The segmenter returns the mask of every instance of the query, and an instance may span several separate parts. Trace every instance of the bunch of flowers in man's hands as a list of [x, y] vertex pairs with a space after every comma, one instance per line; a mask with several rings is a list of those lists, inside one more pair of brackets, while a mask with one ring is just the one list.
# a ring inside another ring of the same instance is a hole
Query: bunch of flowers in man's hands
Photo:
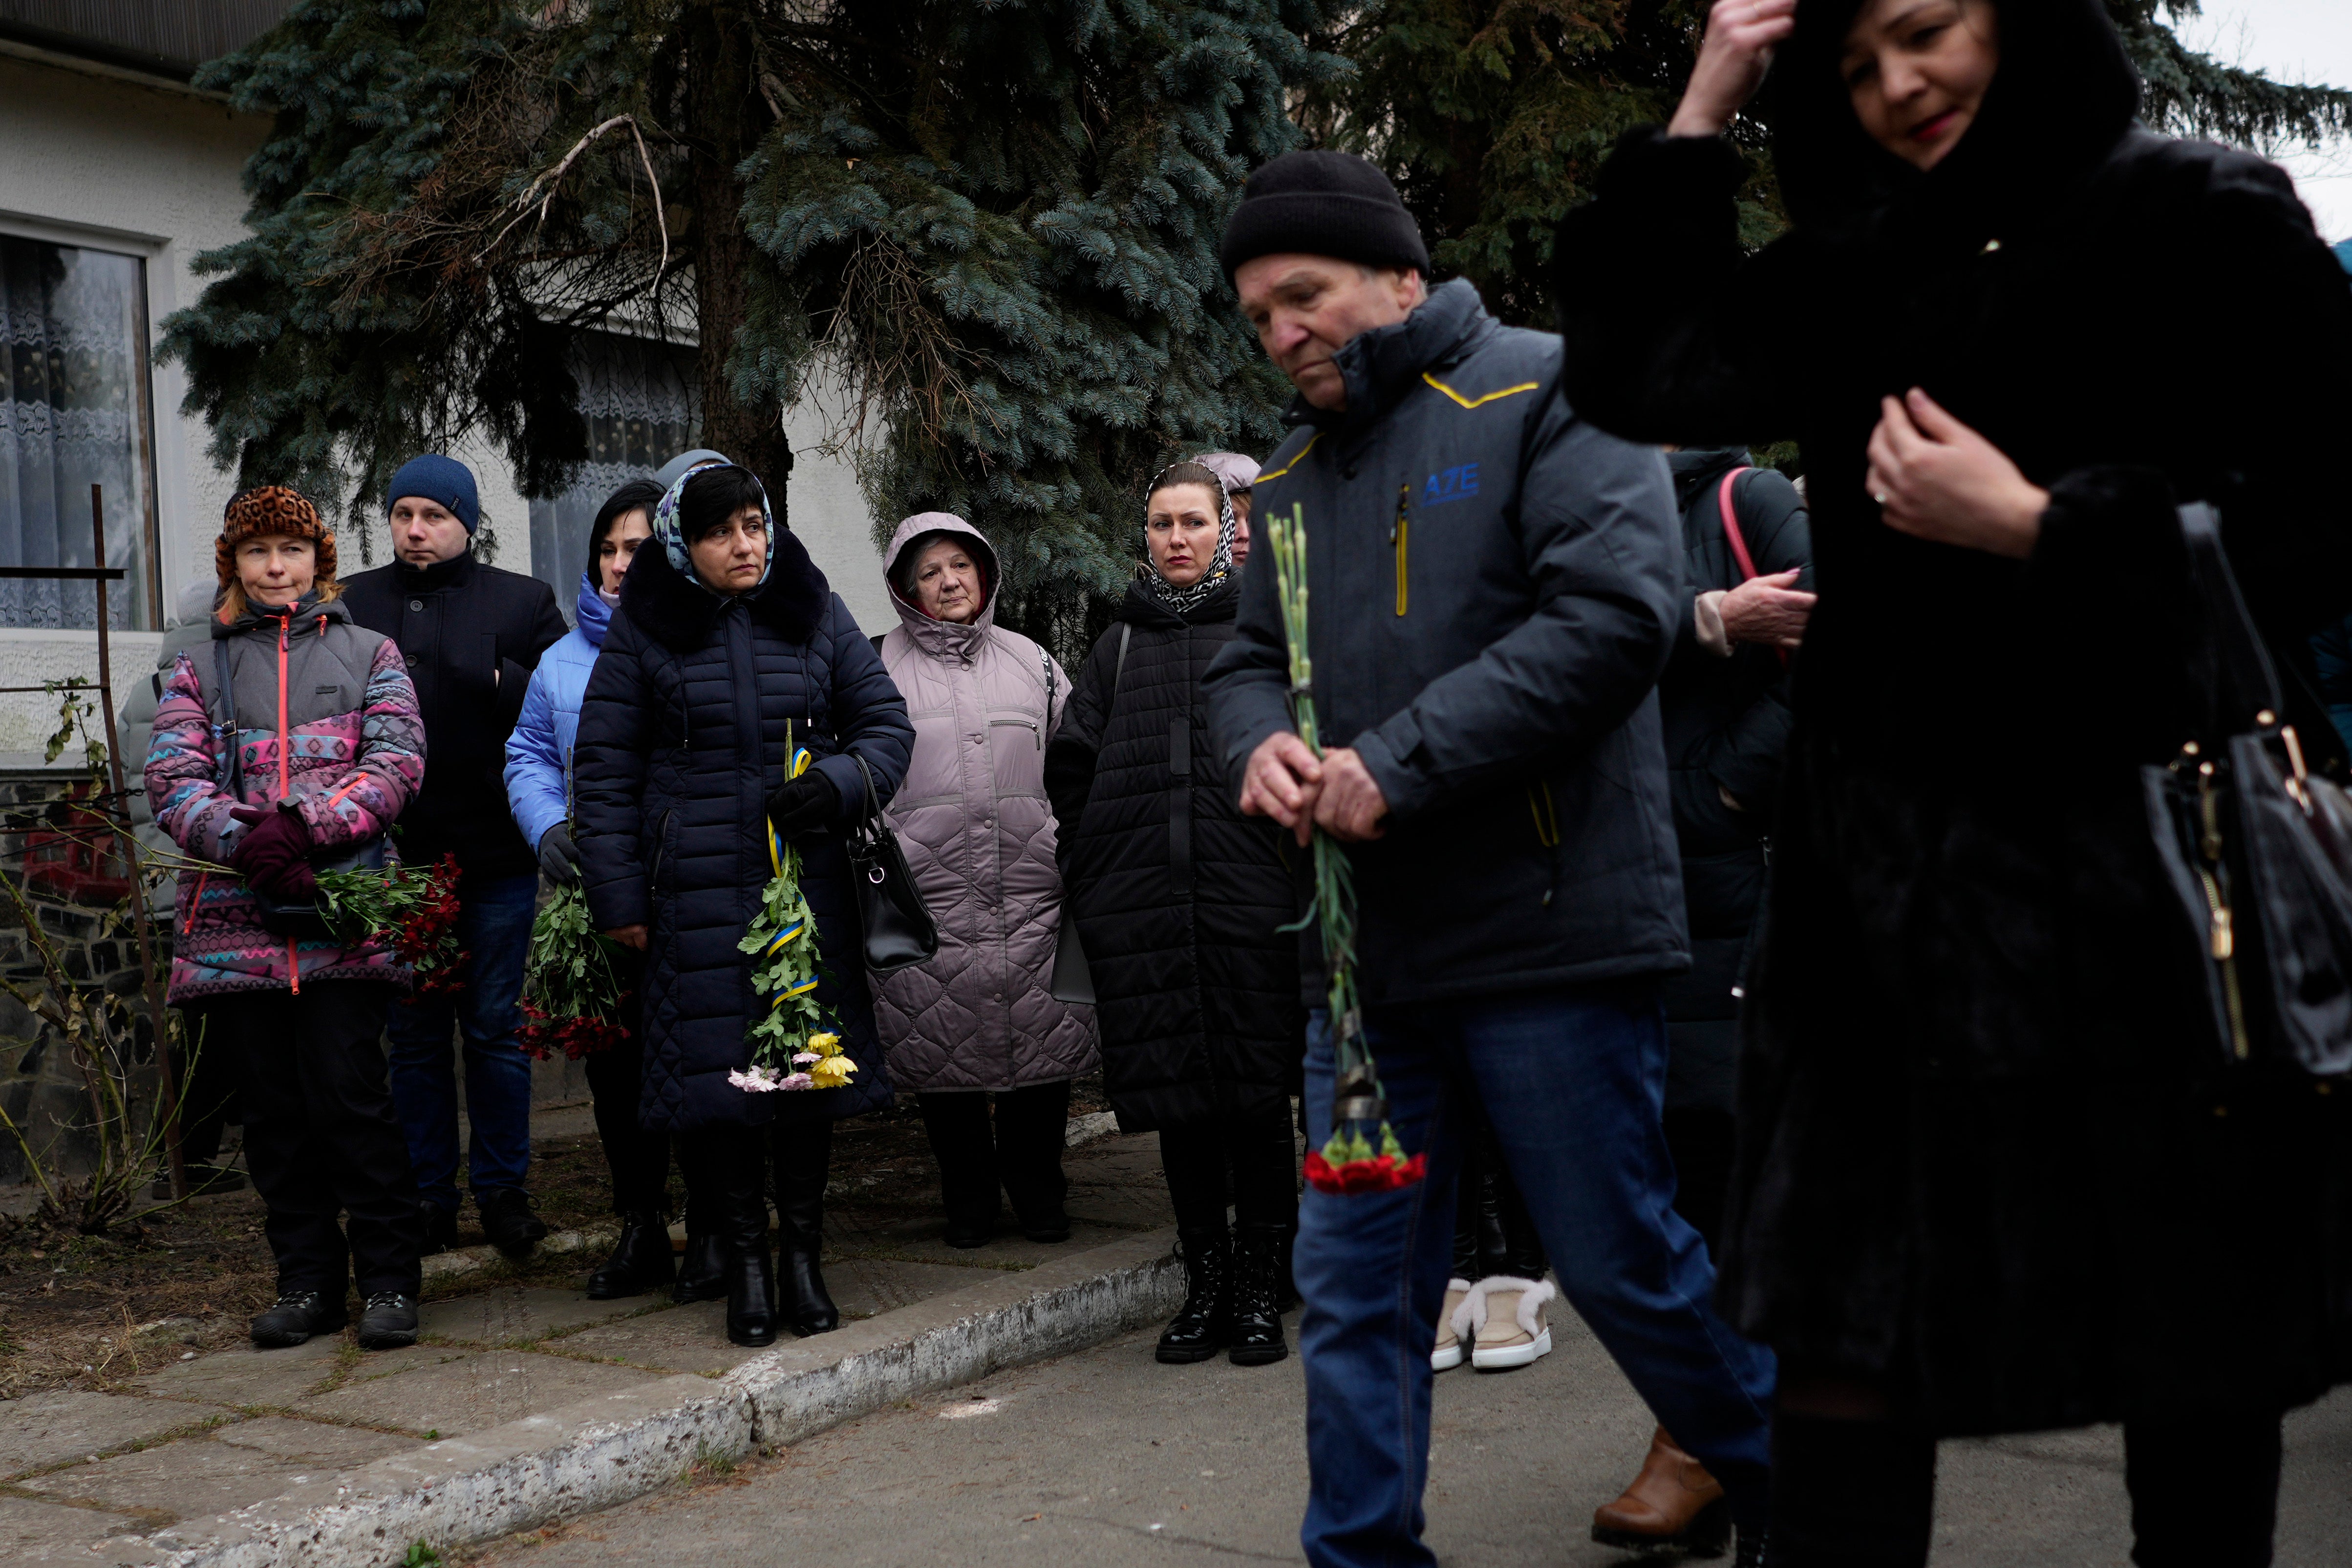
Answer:
[[412, 999], [448, 995], [464, 989], [458, 974], [469, 955], [459, 947], [457, 884], [460, 874], [455, 855], [449, 853], [429, 868], [398, 862], [374, 869], [318, 872], [314, 877], [324, 922], [334, 934], [346, 941], [383, 940], [413, 972]]
[[576, 881], [558, 887], [533, 922], [522, 1005], [528, 1021], [517, 1035], [524, 1051], [541, 1059], [560, 1054], [572, 1060], [607, 1048], [630, 1037], [617, 1016], [625, 994], [613, 966], [613, 943], [593, 928], [583, 888]]

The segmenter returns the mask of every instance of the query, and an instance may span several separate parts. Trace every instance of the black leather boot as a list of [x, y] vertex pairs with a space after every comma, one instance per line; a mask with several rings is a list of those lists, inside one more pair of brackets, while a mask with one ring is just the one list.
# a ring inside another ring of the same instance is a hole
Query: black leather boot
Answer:
[[668, 1237], [667, 1216], [656, 1210], [636, 1210], [625, 1215], [621, 1233], [609, 1258], [589, 1275], [585, 1293], [589, 1300], [621, 1300], [646, 1293], [671, 1281], [676, 1268]]
[[674, 1155], [686, 1186], [685, 1225], [688, 1237], [671, 1292], [673, 1300], [679, 1304], [723, 1298], [727, 1291], [727, 1249], [719, 1215], [723, 1210], [722, 1182], [708, 1137], [679, 1137], [674, 1140]]
[[1288, 1352], [1278, 1306], [1283, 1231], [1277, 1226], [1246, 1226], [1240, 1227], [1234, 1249], [1231, 1306], [1230, 1360], [1238, 1366], [1265, 1365], [1286, 1358]]
[[826, 1121], [811, 1124], [778, 1127], [775, 1135], [776, 1183], [780, 1243], [779, 1286], [782, 1318], [803, 1337], [837, 1329], [841, 1315], [828, 1294], [820, 1268], [824, 1204], [834, 1123]]
[[727, 1247], [723, 1235], [709, 1234], [689, 1237], [671, 1289], [672, 1300], [678, 1304], [719, 1299], [727, 1293]]
[[1188, 1275], [1188, 1293], [1182, 1307], [1160, 1337], [1154, 1357], [1162, 1363], [1185, 1364], [1211, 1359], [1228, 1342], [1232, 1332], [1233, 1266], [1231, 1243], [1225, 1231], [1180, 1231], [1179, 1247]]
[[475, 1191], [475, 1201], [488, 1241], [508, 1258], [523, 1258], [549, 1234], [549, 1227], [532, 1210], [528, 1194], [520, 1187], [503, 1187]]
[[348, 1321], [340, 1289], [331, 1301], [320, 1291], [298, 1289], [282, 1290], [274, 1304], [253, 1319], [249, 1330], [252, 1342], [258, 1348], [287, 1348], [302, 1344], [311, 1336], [340, 1331]]
[[765, 1138], [761, 1132], [742, 1129], [728, 1134], [731, 1144], [723, 1163], [727, 1293], [726, 1331], [731, 1343], [761, 1348], [775, 1342], [779, 1320], [775, 1309], [775, 1281], [767, 1239], [767, 1213], [764, 1194]]

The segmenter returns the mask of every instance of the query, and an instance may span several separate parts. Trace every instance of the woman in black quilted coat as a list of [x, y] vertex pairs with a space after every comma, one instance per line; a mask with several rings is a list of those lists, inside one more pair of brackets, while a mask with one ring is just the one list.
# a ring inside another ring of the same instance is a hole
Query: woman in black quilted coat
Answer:
[[[903, 777], [914, 735], [903, 702], [869, 642], [794, 535], [774, 528], [758, 479], [731, 463], [691, 468], [656, 508], [654, 538], [637, 553], [584, 698], [573, 769], [583, 878], [593, 920], [611, 937], [646, 951], [643, 1125], [677, 1135], [691, 1210], [716, 1207], [728, 1245], [728, 1334], [738, 1344], [766, 1344], [777, 1333], [777, 1286], [767, 1252], [764, 1189], [771, 1142], [783, 1252], [784, 1318], [803, 1335], [838, 1325], [816, 1263], [833, 1121], [889, 1103], [862, 961], [862, 937], [838, 831], [865, 809], [864, 763], [885, 802]], [[740, 950], [771, 878], [769, 822], [801, 848], [802, 887], [816, 914], [822, 979], [815, 998], [835, 1019], [857, 1071], [847, 1088], [754, 1092], [730, 1081], [749, 1066], [748, 1032], [765, 1006], [751, 986], [753, 959]], [[787, 779], [787, 724], [816, 761], [799, 779]]]
[[[1297, 938], [1276, 930], [1295, 918], [1295, 892], [1272, 825], [1242, 816], [1210, 738], [1201, 677], [1232, 636], [1240, 577], [1231, 560], [1235, 518], [1217, 475], [1195, 462], [1163, 470], [1148, 498], [1147, 564], [1076, 676], [1045, 778], [1057, 820], [1067, 900], [1092, 970], [1108, 1092], [1124, 1131], [1158, 1130], [1192, 1290], [1158, 1347], [1161, 1362], [1205, 1361], [1231, 1342], [1233, 1361], [1259, 1365], [1286, 1354], [1278, 1311], [1287, 1295], [1286, 1245], [1297, 1226], [1297, 1180], [1290, 1098], [1301, 1079], [1304, 1018], [1297, 972]], [[1240, 1233], [1230, 1236], [1226, 1219], [1228, 1175]]]
[[[1780, 1353], [1769, 1562], [1898, 1565], [1927, 1560], [1937, 1437], [2122, 1421], [2139, 1565], [2269, 1563], [2284, 1412], [2352, 1375], [2352, 1086], [2311, 1079], [2257, 1044], [2243, 1063], [2205, 1002], [2206, 926], [2174, 900], [2153, 844], [2140, 770], [2179, 757], [2204, 685], [2179, 502], [2212, 501], [2257, 621], [2282, 651], [2352, 598], [2352, 529], [2337, 469], [2307, 459], [2352, 430], [2352, 296], [2283, 172], [2245, 153], [2157, 136], [2134, 123], [2138, 85], [2099, 0], [1724, 0], [1674, 125], [1629, 134], [1558, 237], [1568, 397], [1584, 416], [1628, 437], [1699, 447], [1798, 438], [1806, 457], [1820, 597], [1793, 669], [1793, 723], [1765, 934], [1742, 1026], [1738, 1156], [1717, 1289], [1726, 1317]], [[1737, 240], [1742, 162], [1718, 134], [1769, 63], [1776, 170], [1795, 226], [1752, 256]]]

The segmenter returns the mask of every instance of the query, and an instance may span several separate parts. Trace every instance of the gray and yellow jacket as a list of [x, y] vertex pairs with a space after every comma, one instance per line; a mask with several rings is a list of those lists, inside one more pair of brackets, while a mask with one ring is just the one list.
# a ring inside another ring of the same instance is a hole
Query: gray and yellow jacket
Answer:
[[[1384, 837], [1351, 850], [1360, 911], [1359, 983], [1367, 1004], [1431, 1001], [1678, 972], [1690, 963], [1655, 686], [1675, 644], [1683, 597], [1678, 518], [1664, 458], [1583, 421], [1559, 395], [1559, 339], [1496, 323], [1466, 281], [1445, 283], [1404, 321], [1360, 335], [1336, 356], [1349, 395], [1344, 415], [1295, 404], [1285, 418], [1300, 426], [1265, 463], [1254, 491], [1257, 549], [1244, 578], [1236, 634], [1204, 678], [1217, 744], [1234, 781], [1260, 741], [1288, 726], [1286, 651], [1268, 531], [1273, 518], [1302, 517], [1307, 537], [1308, 616], [1316, 701], [1324, 743], [1356, 747], [1391, 806]], [[1319, 978], [1301, 979], [1319, 1005]]]

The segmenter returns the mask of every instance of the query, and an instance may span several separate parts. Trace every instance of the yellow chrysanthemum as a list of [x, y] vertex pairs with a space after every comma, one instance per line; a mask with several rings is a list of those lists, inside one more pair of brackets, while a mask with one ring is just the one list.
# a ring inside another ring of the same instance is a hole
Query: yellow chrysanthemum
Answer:
[[824, 1032], [809, 1035], [804, 1048], [822, 1057], [834, 1057], [840, 1053], [840, 1037], [837, 1033]]
[[809, 1069], [813, 1086], [818, 1089], [845, 1088], [856, 1069], [856, 1064], [845, 1056], [837, 1055], [825, 1058]]

